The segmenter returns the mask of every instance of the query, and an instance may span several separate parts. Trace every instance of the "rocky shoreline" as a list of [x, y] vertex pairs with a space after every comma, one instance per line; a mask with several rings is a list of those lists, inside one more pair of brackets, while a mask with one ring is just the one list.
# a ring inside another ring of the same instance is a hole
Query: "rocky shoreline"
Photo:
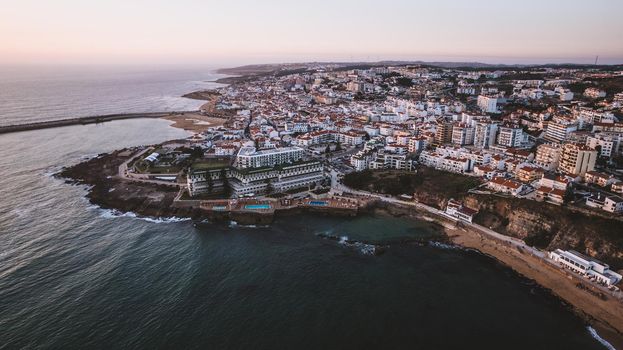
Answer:
[[[376, 201], [368, 208], [359, 211], [358, 215], [387, 215], [431, 222], [438, 226], [443, 235], [417, 240], [391, 242], [391, 244], [425, 244], [430, 241], [438, 241], [476, 250], [511, 268], [517, 273], [548, 290], [554, 295], [570, 305], [573, 310], [589, 324], [598, 330], [599, 334], [616, 347], [623, 348], [623, 303], [613, 299], [603, 300], [577, 287], [572, 279], [562, 271], [544, 265], [533, 257], [485, 237], [481, 233], [462, 227], [458, 227], [452, 222], [420, 211], [413, 207], [408, 207]], [[118, 177], [118, 166], [129, 159], [135, 150], [120, 150], [110, 153], [102, 154], [81, 163], [65, 168], [55, 176], [64, 180], [68, 183], [89, 186], [86, 196], [91, 203], [101, 208], [153, 218], [187, 218], [200, 222], [206, 219], [211, 222], [228, 222], [232, 221], [245, 225], [265, 225], [273, 222], [275, 215], [265, 215], [258, 213], [222, 213], [210, 212], [194, 207], [174, 206], [174, 200], [180, 190], [175, 186], [131, 182]], [[341, 244], [359, 249], [365, 254], [379, 255], [384, 252], [387, 244], [375, 245], [370, 242], [341, 242], [340, 237], [321, 237], [337, 241]], [[294, 215], [303, 212], [302, 208], [280, 211], [276, 215]], [[318, 215], [346, 215], [339, 212], [331, 213], [323, 212]]]
[[215, 221], [233, 221], [247, 225], [264, 225], [273, 223], [275, 216], [292, 215], [303, 212], [317, 213], [321, 215], [344, 216], [352, 216], [353, 212], [349, 210], [334, 209], [327, 211], [320, 208], [304, 208], [282, 209], [274, 213], [246, 212], [219, 212], [200, 209], [199, 204], [190, 202], [195, 205], [187, 205], [174, 201], [179, 192], [179, 187], [173, 183], [169, 185], [130, 181], [124, 179], [118, 176], [119, 166], [130, 158], [139, 149], [124, 149], [102, 154], [78, 164], [64, 168], [54, 176], [70, 184], [88, 186], [86, 197], [90, 203], [104, 209], [109, 209], [121, 213], [132, 213], [139, 216], [155, 218], [187, 218], [198, 221], [206, 220]]

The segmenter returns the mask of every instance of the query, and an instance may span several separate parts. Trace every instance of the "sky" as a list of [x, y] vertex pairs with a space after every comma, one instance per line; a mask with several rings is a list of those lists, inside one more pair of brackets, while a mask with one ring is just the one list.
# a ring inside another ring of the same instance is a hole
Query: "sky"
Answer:
[[623, 63], [623, 0], [436, 0], [430, 1], [408, 0], [317, 0], [311, 1], [253, 0], [0, 0], [0, 64], [207, 64], [211, 65], [316, 61], [376, 61], [380, 60], [475, 61], [490, 63], [594, 63], [596, 55], [603, 64]]

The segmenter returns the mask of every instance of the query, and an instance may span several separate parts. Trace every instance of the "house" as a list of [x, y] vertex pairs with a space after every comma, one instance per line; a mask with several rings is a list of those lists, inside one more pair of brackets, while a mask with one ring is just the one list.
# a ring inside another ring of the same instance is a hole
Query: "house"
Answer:
[[565, 191], [560, 189], [542, 186], [537, 189], [535, 199], [538, 201], [551, 203], [557, 205], [562, 205], [564, 202]]
[[522, 165], [517, 168], [516, 172], [516, 176], [519, 181], [526, 183], [530, 183], [538, 179], [542, 178], [544, 172], [542, 168], [534, 166], [526, 165]]
[[606, 197], [603, 193], [599, 192], [594, 194], [593, 194], [586, 198], [586, 205], [589, 207], [598, 209], [602, 209], [605, 205]]
[[611, 191], [615, 193], [622, 194], [623, 194], [623, 181], [617, 180], [616, 180], [612, 183], [611, 187]]
[[563, 190], [563, 191], [567, 189], [571, 181], [566, 177], [554, 175], [549, 173], [544, 173], [540, 181], [539, 182], [539, 186]]
[[521, 183], [517, 181], [509, 179], [505, 179], [500, 177], [496, 177], [491, 180], [487, 183], [487, 187], [491, 190], [498, 192], [510, 194], [516, 196], [524, 190], [525, 186]]
[[475, 175], [481, 177], [485, 178], [489, 180], [493, 178], [500, 171], [496, 169], [486, 165], [482, 165], [480, 166], [475, 166], [473, 171]]
[[585, 182], [588, 183], [593, 183], [599, 186], [604, 187], [608, 186], [616, 180], [612, 175], [610, 175], [595, 171], [588, 171], [585, 175]]
[[605, 200], [604, 204], [602, 208], [605, 211], [616, 214], [623, 213], [623, 198], [622, 198], [618, 196], [607, 196]]
[[449, 215], [458, 219], [461, 220], [467, 221], [471, 223], [473, 219], [474, 215], [476, 215], [479, 211], [464, 206], [462, 202], [457, 201], [453, 199], [450, 199], [447, 204], [445, 212]]

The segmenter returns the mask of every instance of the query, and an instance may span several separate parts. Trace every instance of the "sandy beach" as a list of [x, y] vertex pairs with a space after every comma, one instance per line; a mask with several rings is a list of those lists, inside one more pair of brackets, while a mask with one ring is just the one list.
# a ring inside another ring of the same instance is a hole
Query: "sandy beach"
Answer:
[[497, 242], [472, 229], [456, 228], [450, 223], [444, 225], [447, 234], [452, 242], [463, 247], [475, 249], [496, 259], [522, 275], [533, 280], [573, 306], [575, 312], [585, 319], [597, 330], [600, 335], [618, 349], [623, 349], [623, 303], [611, 297], [606, 300], [601, 299], [584, 290], [577, 288], [578, 279], [570, 274], [545, 263], [540, 259], [529, 254]]
[[182, 114], [171, 114], [162, 118], [168, 120], [175, 122], [171, 126], [182, 129], [192, 132], [197, 133], [203, 132], [207, 130], [212, 127], [218, 127], [223, 125], [227, 120], [223, 118], [209, 117], [202, 114], [196, 113], [186, 113]]

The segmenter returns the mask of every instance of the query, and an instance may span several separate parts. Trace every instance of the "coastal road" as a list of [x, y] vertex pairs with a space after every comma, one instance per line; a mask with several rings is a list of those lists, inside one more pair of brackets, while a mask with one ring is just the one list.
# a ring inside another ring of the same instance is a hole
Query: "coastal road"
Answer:
[[503, 235], [483, 226], [458, 219], [448, 215], [443, 211], [421, 203], [401, 200], [387, 195], [377, 194], [353, 189], [341, 184], [337, 180], [337, 175], [332, 171], [331, 175], [332, 185], [332, 190], [343, 192], [348, 192], [364, 196], [375, 197], [385, 202], [399, 205], [415, 207], [416, 208], [427, 212], [431, 214], [446, 218], [455, 222], [460, 222], [467, 227], [474, 229], [494, 239], [505, 242], [517, 248], [520, 248], [527, 251], [533, 255], [542, 258], [546, 258], [546, 254], [540, 250], [527, 246], [523, 240]]
[[153, 147], [148, 147], [137, 153], [132, 156], [127, 160], [120, 165], [118, 169], [118, 177], [130, 181], [162, 185], [181, 187], [186, 187], [186, 184], [181, 184], [176, 182], [172, 182], [157, 180], [135, 178], [128, 175], [128, 165], [136, 158], [141, 156], [149, 151], [153, 150]]

